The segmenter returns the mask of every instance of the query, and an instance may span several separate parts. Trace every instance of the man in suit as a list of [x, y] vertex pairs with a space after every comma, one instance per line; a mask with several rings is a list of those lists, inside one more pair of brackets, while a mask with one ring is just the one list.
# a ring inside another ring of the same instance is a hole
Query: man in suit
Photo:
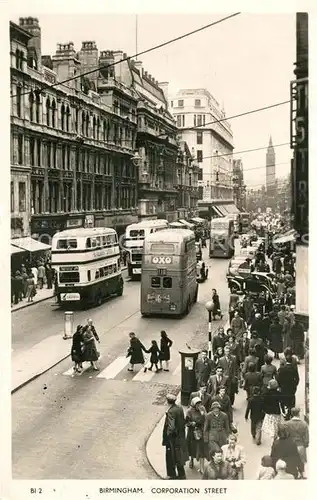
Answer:
[[214, 370], [215, 368], [215, 364], [213, 360], [207, 358], [207, 351], [203, 350], [201, 353], [200, 357], [197, 361], [195, 365], [195, 372], [197, 384], [197, 389], [199, 390], [201, 383], [205, 383], [206, 384], [211, 374]]
[[227, 337], [224, 332], [224, 328], [222, 327], [221, 326], [218, 330], [217, 334], [213, 337], [212, 349], [214, 355], [216, 352], [218, 347], [220, 347], [224, 348], [225, 342], [227, 341]]
[[234, 403], [235, 395], [238, 391], [238, 368], [237, 361], [235, 356], [231, 355], [229, 346], [225, 346], [224, 351], [224, 357], [220, 358], [218, 366], [223, 368], [224, 375], [228, 377], [228, 393], [232, 406]]
[[227, 387], [228, 389], [228, 377], [224, 375], [224, 371], [223, 367], [218, 365], [216, 369], [216, 373], [215, 375], [211, 375], [207, 383], [207, 391], [210, 395], [213, 399], [217, 394], [219, 390], [220, 387]]
[[290, 420], [290, 413], [292, 408], [295, 407], [295, 396], [299, 380], [298, 368], [294, 364], [292, 354], [286, 354], [285, 359], [286, 363], [280, 366], [276, 378], [281, 390], [282, 398], [282, 403], [284, 407], [284, 413], [286, 413], [286, 420]]
[[291, 414], [292, 418], [286, 424], [290, 434], [290, 436], [297, 447], [301, 459], [304, 465], [307, 461], [307, 457], [306, 450], [309, 445], [309, 429], [307, 423], [300, 419], [300, 408], [291, 408]]
[[[169, 479], [186, 479], [186, 476], [184, 466], [188, 458], [188, 454], [185, 433], [185, 418], [183, 408], [176, 404], [176, 396], [173, 394], [167, 394], [166, 398], [169, 407], [166, 413], [165, 421], [163, 431], [163, 437], [162, 444], [166, 449], [166, 455], [165, 455], [167, 475]], [[175, 474], [177, 469], [178, 476]]]
[[201, 400], [203, 405], [205, 408], [207, 413], [210, 411], [212, 399], [210, 393], [209, 395], [207, 391], [207, 387], [206, 383], [202, 382], [201, 383], [199, 391], [193, 392], [190, 395], [189, 401], [189, 405], [190, 405], [193, 398], [197, 397]]

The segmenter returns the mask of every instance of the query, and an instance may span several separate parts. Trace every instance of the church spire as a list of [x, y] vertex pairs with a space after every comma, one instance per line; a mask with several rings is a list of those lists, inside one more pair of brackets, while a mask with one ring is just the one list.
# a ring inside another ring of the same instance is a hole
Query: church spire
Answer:
[[269, 146], [267, 147], [272, 148], [273, 148], [272, 136], [270, 134], [269, 142]]

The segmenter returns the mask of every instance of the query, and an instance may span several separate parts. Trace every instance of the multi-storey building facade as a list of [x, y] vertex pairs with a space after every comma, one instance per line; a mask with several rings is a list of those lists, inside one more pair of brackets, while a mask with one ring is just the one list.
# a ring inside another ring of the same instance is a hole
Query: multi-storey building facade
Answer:
[[266, 158], [266, 183], [267, 199], [268, 207], [270, 207], [274, 210], [276, 207], [276, 184], [275, 163], [276, 161], [275, 156], [275, 152], [272, 141], [272, 137], [270, 135], [269, 144], [267, 149]]
[[[186, 141], [190, 149], [194, 151], [197, 161], [203, 172], [203, 199], [208, 200], [223, 199], [232, 200], [233, 196], [232, 183], [232, 167], [233, 135], [230, 125], [225, 119], [225, 114], [213, 96], [205, 89], [181, 89], [170, 101], [170, 108], [180, 132], [182, 139]], [[216, 124], [216, 120], [222, 120]]]
[[244, 182], [243, 164], [241, 159], [233, 159], [232, 164], [232, 176], [233, 194], [234, 202], [238, 209], [241, 211], [245, 210], [246, 206], [246, 186]]
[[178, 217], [180, 219], [185, 219], [189, 217], [198, 217], [198, 210], [197, 205], [198, 201], [202, 196], [202, 188], [198, 186], [198, 180], [201, 170], [195, 162], [187, 144], [185, 141], [179, 141], [179, 149], [177, 161], [177, 182], [176, 186], [178, 190], [178, 197], [177, 201]]
[[[53, 57], [41, 56], [41, 33], [38, 20], [33, 18], [21, 18], [19, 25], [10, 22], [11, 57], [11, 208], [13, 221], [23, 212], [23, 233], [19, 232], [19, 236], [33, 235], [50, 237], [56, 230], [88, 224], [114, 226], [120, 232], [127, 224], [137, 221], [137, 168], [131, 160], [135, 149], [137, 121], [136, 114], [138, 96], [133, 89], [127, 88], [115, 81], [112, 74], [98, 73], [97, 86], [93, 86], [86, 78], [80, 77], [63, 84], [57, 83], [81, 74], [86, 61], [91, 61], [97, 50], [91, 42], [84, 42], [81, 51], [77, 54], [72, 43], [59, 45]], [[102, 63], [103, 53], [99, 57], [97, 53], [96, 67]], [[15, 227], [13, 235], [17, 233], [17, 225], [14, 221]]]

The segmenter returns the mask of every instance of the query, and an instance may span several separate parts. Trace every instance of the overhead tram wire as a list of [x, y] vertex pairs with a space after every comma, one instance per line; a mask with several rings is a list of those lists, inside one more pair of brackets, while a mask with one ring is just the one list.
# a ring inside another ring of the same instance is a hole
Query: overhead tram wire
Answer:
[[[48, 86], [43, 87], [41, 91], [48, 88], [52, 88], [56, 86], [64, 84], [77, 79], [94, 73], [103, 69], [107, 69], [121, 63], [151, 52], [157, 50], [170, 44], [183, 39], [197, 33], [237, 16], [241, 14], [241, 12], [237, 12], [232, 14], [213, 22], [196, 29], [192, 31], [179, 36], [157, 45], [133, 55], [122, 59], [113, 63], [99, 66], [94, 69], [88, 71], [81, 74], [76, 75], [60, 82], [56, 82]], [[20, 95], [26, 95], [31, 93], [31, 91], [26, 92]], [[14, 94], [11, 98], [16, 97]]]
[[[286, 165], [286, 164], [290, 165], [290, 161], [292, 160], [287, 161], [289, 162], [283, 162], [267, 165], [263, 165], [250, 168], [245, 169], [244, 167], [242, 170], [243, 173], [246, 172], [254, 170], [257, 170], [269, 167], [276, 166], [274, 167], [281, 165]], [[207, 176], [211, 176], [210, 175], [209, 173], [203, 173], [203, 175]]]
[[[251, 149], [240, 151], [234, 151], [230, 153], [226, 153], [222, 154], [209, 156], [203, 157], [203, 161], [204, 159], [215, 158], [222, 158], [220, 157], [230, 156], [238, 154], [242, 154], [251, 152], [256, 151], [267, 149], [268, 146], [264, 146], [266, 147], [263, 147]], [[274, 148], [289, 145], [291, 144], [288, 142], [287, 143], [275, 144], [271, 146]]]

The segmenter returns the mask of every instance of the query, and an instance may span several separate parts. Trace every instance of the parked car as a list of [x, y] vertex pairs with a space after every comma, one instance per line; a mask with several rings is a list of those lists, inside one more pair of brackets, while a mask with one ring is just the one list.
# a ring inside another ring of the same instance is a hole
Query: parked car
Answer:
[[228, 285], [230, 289], [231, 293], [241, 293], [245, 294], [247, 292], [251, 295], [259, 295], [263, 291], [268, 292], [270, 296], [276, 293], [276, 286], [273, 280], [273, 275], [270, 273], [256, 272], [252, 272], [245, 276], [245, 277], [237, 275], [228, 277]]

